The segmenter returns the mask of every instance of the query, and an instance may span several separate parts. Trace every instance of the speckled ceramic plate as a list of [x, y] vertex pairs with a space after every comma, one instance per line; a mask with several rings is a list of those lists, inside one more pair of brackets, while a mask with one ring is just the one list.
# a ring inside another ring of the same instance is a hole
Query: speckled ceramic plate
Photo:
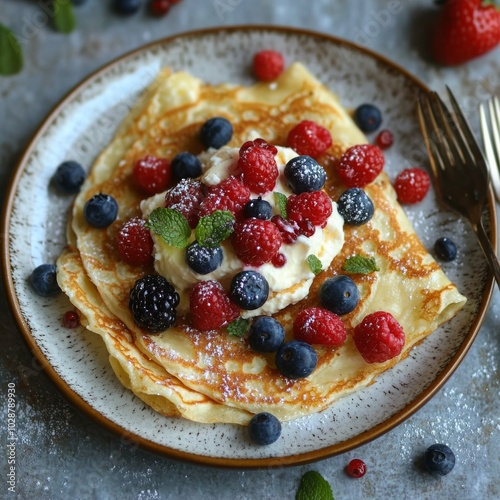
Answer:
[[[53, 380], [68, 398], [106, 427], [150, 449], [178, 458], [207, 464], [232, 467], [268, 467], [303, 463], [343, 452], [375, 438], [400, 423], [425, 403], [449, 377], [465, 354], [478, 331], [490, 298], [493, 282], [471, 230], [463, 220], [439, 208], [432, 193], [422, 204], [408, 209], [408, 214], [425, 245], [430, 249], [438, 236], [453, 235], [460, 250], [459, 259], [443, 268], [468, 298], [467, 306], [452, 320], [415, 348], [407, 359], [378, 378], [375, 384], [343, 399], [325, 412], [284, 424], [281, 438], [271, 446], [260, 447], [249, 444], [245, 428], [228, 425], [202, 425], [179, 419], [164, 418], [147, 407], [119, 383], [109, 365], [105, 349], [98, 336], [82, 329], [68, 330], [61, 327], [61, 317], [70, 304], [62, 294], [54, 299], [43, 299], [32, 293], [27, 280], [33, 268], [42, 263], [54, 262], [65, 243], [65, 226], [71, 199], [52, 192], [48, 184], [56, 166], [63, 160], [74, 159], [89, 168], [97, 154], [110, 140], [117, 126], [145, 87], [163, 66], [186, 70], [211, 83], [230, 82], [250, 84], [253, 80], [248, 66], [255, 51], [271, 47], [284, 53], [287, 61], [302, 60], [318, 78], [337, 92], [346, 106], [354, 107], [364, 102], [378, 103], [384, 115], [384, 125], [396, 133], [395, 145], [387, 152], [387, 169], [391, 177], [404, 167], [426, 164], [426, 153], [416, 119], [416, 94], [425, 86], [403, 70], [380, 56], [341, 40], [309, 32], [265, 27], [237, 27], [189, 33], [151, 44], [108, 65], [84, 81], [57, 106], [42, 125], [22, 158], [12, 181], [4, 213], [3, 267], [13, 310], [26, 341]], [[490, 198], [490, 220], [495, 218]]]

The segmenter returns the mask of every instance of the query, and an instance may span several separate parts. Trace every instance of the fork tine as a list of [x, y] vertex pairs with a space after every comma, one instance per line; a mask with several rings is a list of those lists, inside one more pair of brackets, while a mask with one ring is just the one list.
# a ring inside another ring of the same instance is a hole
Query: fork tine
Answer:
[[500, 201], [500, 129], [500, 106], [498, 98], [495, 97], [488, 101], [488, 107], [491, 129], [491, 134], [485, 109], [485, 104], [481, 103], [479, 111], [480, 113], [480, 120], [483, 143], [488, 164], [493, 187], [498, 200]]

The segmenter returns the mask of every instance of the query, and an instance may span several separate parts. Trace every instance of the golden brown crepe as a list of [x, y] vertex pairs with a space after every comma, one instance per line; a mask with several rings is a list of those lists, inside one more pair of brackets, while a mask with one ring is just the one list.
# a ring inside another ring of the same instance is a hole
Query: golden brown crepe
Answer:
[[[347, 257], [360, 253], [375, 258], [380, 270], [366, 275], [352, 275], [361, 293], [361, 301], [353, 312], [343, 317], [348, 333], [347, 341], [340, 347], [315, 346], [319, 359], [317, 369], [307, 379], [293, 380], [282, 376], [275, 367], [272, 355], [264, 355], [251, 350], [245, 338], [230, 336], [226, 330], [201, 332], [191, 328], [188, 315], [179, 317], [175, 326], [157, 335], [148, 334], [135, 325], [128, 307], [129, 293], [136, 280], [155, 270], [130, 266], [121, 260], [115, 246], [116, 235], [123, 222], [140, 213], [139, 206], [142, 196], [130, 181], [133, 163], [147, 154], [169, 158], [182, 151], [202, 152], [197, 130], [212, 116], [224, 116], [232, 122], [234, 133], [229, 146], [238, 147], [247, 140], [260, 137], [275, 145], [285, 145], [288, 132], [298, 122], [306, 119], [315, 121], [330, 130], [334, 143], [321, 160], [327, 172], [326, 190], [335, 201], [344, 188], [335, 180], [333, 162], [349, 147], [366, 141], [334, 94], [316, 80], [301, 64], [295, 63], [272, 85], [261, 83], [248, 87], [226, 85], [210, 86], [185, 73], [162, 72], [121, 126], [111, 144], [101, 153], [74, 204], [70, 233], [71, 244], [58, 260], [58, 278], [60, 285], [85, 318], [89, 329], [101, 335], [109, 352], [111, 363], [120, 380], [144, 401], [158, 411], [170, 416], [178, 415], [200, 422], [226, 422], [244, 424], [256, 413], [267, 410], [284, 421], [323, 410], [338, 398], [372, 382], [374, 378], [406, 357], [411, 349], [440, 325], [455, 315], [466, 301], [420, 242], [397, 200], [393, 189], [384, 173], [365, 189], [377, 208], [371, 221], [359, 227], [344, 227], [345, 245], [330, 266], [316, 277], [307, 297], [275, 314], [285, 328], [290, 339], [293, 319], [304, 307], [319, 306], [318, 289], [324, 280], [339, 273]], [[363, 360], [352, 340], [352, 329], [368, 314], [378, 310], [390, 311], [402, 326], [407, 336], [402, 354], [384, 363], [368, 364]], [[97, 192], [111, 194], [119, 204], [118, 219], [106, 229], [96, 229], [87, 225], [82, 213], [85, 202]]]

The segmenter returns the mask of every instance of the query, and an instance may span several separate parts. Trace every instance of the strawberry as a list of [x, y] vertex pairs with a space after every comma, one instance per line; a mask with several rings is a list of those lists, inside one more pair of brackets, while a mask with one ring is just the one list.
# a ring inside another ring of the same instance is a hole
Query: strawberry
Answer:
[[482, 55], [491, 50], [500, 43], [500, 12], [495, 6], [481, 0], [447, 0], [442, 9], [436, 21], [431, 38], [431, 51], [436, 61], [445, 65], [457, 65]]

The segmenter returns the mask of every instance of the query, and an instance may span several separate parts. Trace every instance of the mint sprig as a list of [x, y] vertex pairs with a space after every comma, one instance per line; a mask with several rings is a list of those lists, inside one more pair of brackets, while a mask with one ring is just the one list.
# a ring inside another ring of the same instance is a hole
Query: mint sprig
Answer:
[[352, 257], [347, 258], [342, 268], [344, 270], [351, 273], [356, 274], [368, 274], [375, 271], [379, 271], [380, 269], [375, 261], [374, 257], [369, 257], [358, 254]]
[[273, 195], [274, 195], [275, 203], [280, 212], [281, 216], [286, 219], [287, 217], [287, 197], [285, 194], [278, 192], [274, 192]]
[[311, 254], [306, 259], [310, 269], [315, 275], [319, 274], [322, 270], [322, 264], [320, 260], [316, 255], [312, 254]]
[[228, 324], [227, 329], [230, 335], [238, 337], [243, 337], [249, 330], [250, 326], [250, 322], [248, 319], [240, 317]]
[[234, 215], [229, 211], [224, 211], [218, 210], [207, 216], [200, 218], [200, 219], [195, 230], [195, 236], [199, 244], [206, 247], [214, 248], [220, 245], [220, 243], [230, 236], [234, 229]]
[[4, 25], [0, 24], [0, 75], [9, 76], [18, 73], [23, 68], [23, 60], [21, 47], [16, 37], [12, 31]]
[[307, 471], [302, 477], [296, 495], [296, 500], [334, 500], [333, 492], [330, 485], [318, 471]]
[[70, 33], [74, 30], [76, 26], [76, 22], [73, 9], [73, 6], [70, 0], [53, 0], [53, 15], [54, 25], [58, 32], [65, 33], [65, 34]]
[[187, 246], [191, 233], [191, 229], [187, 220], [180, 212], [170, 208], [158, 207], [150, 213], [146, 226], [152, 231], [160, 236], [167, 244], [177, 248], [184, 248]]

